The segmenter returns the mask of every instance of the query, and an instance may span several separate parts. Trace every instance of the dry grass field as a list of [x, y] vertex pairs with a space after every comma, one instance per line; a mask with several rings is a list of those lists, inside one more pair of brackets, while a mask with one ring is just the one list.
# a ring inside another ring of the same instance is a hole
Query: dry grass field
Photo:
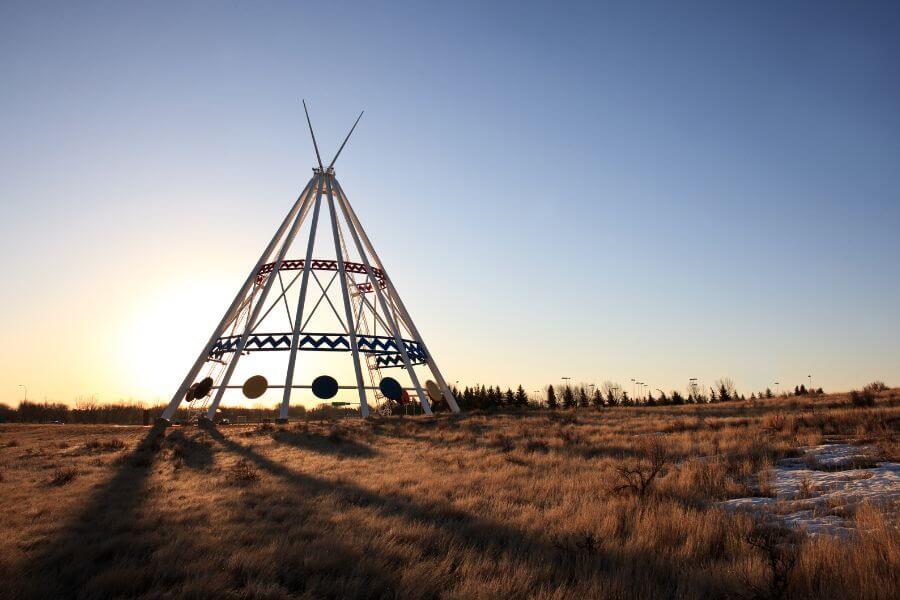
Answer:
[[1, 425], [0, 433], [0, 596], [11, 598], [187, 597], [191, 598], [900, 598], [900, 535], [895, 507], [888, 502], [816, 508], [842, 515], [853, 527], [852, 534], [835, 537], [782, 528], [776, 518], [721, 508], [729, 498], [769, 495], [770, 468], [781, 458], [803, 454], [802, 448], [837, 441], [867, 445], [875, 460], [897, 460], [900, 403], [889, 389], [869, 408], [851, 408], [845, 395], [707, 405], [492, 414], [356, 421], [227, 426], [215, 431], [180, 426], [161, 431], [145, 427]]

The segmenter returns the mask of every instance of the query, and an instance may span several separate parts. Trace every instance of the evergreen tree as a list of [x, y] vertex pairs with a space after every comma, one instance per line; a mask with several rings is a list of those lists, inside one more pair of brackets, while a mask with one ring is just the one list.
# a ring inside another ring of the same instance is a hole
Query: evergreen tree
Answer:
[[770, 388], [767, 387], [765, 391], [765, 398], [769, 399], [773, 398], [773, 393]]
[[618, 399], [611, 388], [607, 392], [607, 406], [616, 406], [618, 403]]
[[725, 384], [721, 384], [719, 388], [719, 401], [726, 402], [732, 400], [733, 398], [731, 395], [731, 393]]
[[716, 402], [717, 400], [716, 392], [715, 388], [710, 387], [710, 397], [709, 402], [712, 403]]
[[583, 408], [587, 408], [589, 405], [589, 398], [586, 391], [583, 386], [579, 388], [577, 399], [577, 403], [579, 407]]
[[522, 386], [523, 385], [519, 385], [515, 393], [514, 401], [514, 405], [518, 407], [526, 407], [528, 404], [528, 398], [526, 393]]
[[552, 385], [548, 385], [547, 398], [546, 402], [549, 409], [554, 409], [554, 410], [558, 408], [558, 401], [556, 397], [555, 391]]
[[806, 388], [804, 384], [801, 384], [799, 390], [799, 395], [805, 395], [808, 393]]
[[504, 406], [511, 407], [515, 405], [515, 395], [509, 387], [505, 393]]
[[562, 403], [564, 408], [569, 409], [574, 408], [576, 404], [575, 396], [571, 388], [567, 385], [563, 392]]
[[799, 396], [801, 395], [800, 388], [797, 386], [795, 386], [794, 390], [794, 394], [795, 396]]
[[685, 400], [683, 396], [677, 391], [673, 391], [671, 395], [672, 405], [681, 405], [685, 404]]
[[620, 402], [622, 406], [631, 406], [632, 402], [627, 393], [628, 392], [623, 390], [621, 396], [621, 402]]
[[492, 408], [496, 408], [502, 406], [502, 393], [498, 387], [490, 386], [488, 389], [488, 396], [489, 406]]
[[646, 405], [651, 406], [655, 406], [656, 402], [652, 394], [652, 392], [648, 392], [647, 400], [646, 401]]
[[595, 389], [593, 393], [591, 400], [591, 404], [596, 408], [602, 408], [604, 404], [603, 397], [599, 389]]

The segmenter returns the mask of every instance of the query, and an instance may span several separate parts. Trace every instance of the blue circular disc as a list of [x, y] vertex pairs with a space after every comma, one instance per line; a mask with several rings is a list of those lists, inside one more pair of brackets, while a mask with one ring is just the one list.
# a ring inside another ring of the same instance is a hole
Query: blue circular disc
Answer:
[[323, 375], [316, 378], [312, 383], [312, 390], [314, 395], [322, 399], [329, 399], [335, 396], [338, 390], [338, 382], [332, 377], [325, 375]]
[[396, 401], [401, 398], [403, 390], [398, 381], [390, 377], [384, 377], [379, 384], [379, 389], [388, 399]]

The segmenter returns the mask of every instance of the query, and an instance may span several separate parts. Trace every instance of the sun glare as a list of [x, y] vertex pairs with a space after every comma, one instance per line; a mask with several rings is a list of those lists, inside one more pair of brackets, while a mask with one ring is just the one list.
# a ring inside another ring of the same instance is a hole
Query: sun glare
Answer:
[[134, 313], [123, 325], [119, 347], [115, 359], [122, 388], [136, 399], [150, 401], [160, 398], [164, 400], [175, 390], [220, 316], [222, 299], [228, 296], [228, 278], [210, 274], [199, 281], [195, 279], [175, 281], [156, 289], [136, 305]]

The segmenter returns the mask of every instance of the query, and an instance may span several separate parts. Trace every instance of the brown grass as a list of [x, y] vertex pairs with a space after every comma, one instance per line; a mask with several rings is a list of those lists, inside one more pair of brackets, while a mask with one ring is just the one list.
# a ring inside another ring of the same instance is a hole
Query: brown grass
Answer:
[[[900, 596], [900, 538], [894, 513], [867, 504], [855, 512], [858, 534], [843, 540], [785, 532], [742, 513], [726, 513], [717, 507], [718, 500], [767, 492], [766, 470], [781, 457], [800, 454], [800, 447], [829, 440], [862, 441], [896, 449], [900, 407], [887, 391], [879, 392], [874, 408], [851, 408], [847, 395], [711, 405], [542, 412], [308, 423], [284, 427], [231, 426], [215, 431], [179, 426], [162, 432], [140, 427], [0, 425], [0, 598], [86, 597], [371, 598], [755, 598], [891, 598]], [[118, 439], [124, 446], [115, 451], [80, 451], [94, 440]], [[76, 475], [64, 485], [48, 485], [56, 473], [71, 469]], [[632, 488], [609, 494], [619, 484], [646, 481], [644, 495]], [[665, 448], [661, 467], [651, 479], [656, 448]]]

